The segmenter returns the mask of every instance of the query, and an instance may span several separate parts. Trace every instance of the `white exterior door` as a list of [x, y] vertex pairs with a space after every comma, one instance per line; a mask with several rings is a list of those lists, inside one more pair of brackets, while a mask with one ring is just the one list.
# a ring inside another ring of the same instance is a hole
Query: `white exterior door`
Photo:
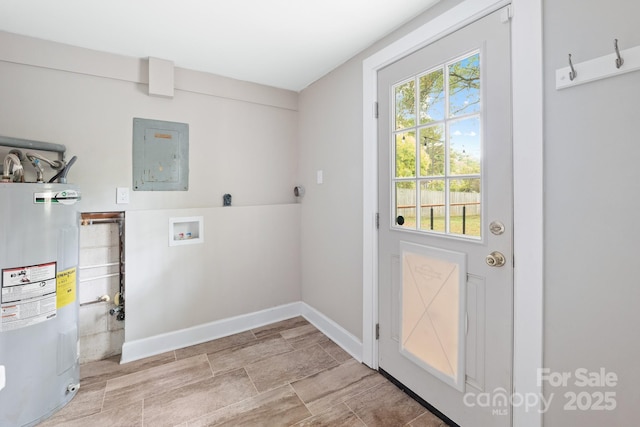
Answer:
[[379, 367], [460, 426], [511, 426], [510, 400], [512, 387], [513, 307], [511, 103], [510, 92], [510, 26], [497, 11], [380, 70], [378, 74], [379, 242]]

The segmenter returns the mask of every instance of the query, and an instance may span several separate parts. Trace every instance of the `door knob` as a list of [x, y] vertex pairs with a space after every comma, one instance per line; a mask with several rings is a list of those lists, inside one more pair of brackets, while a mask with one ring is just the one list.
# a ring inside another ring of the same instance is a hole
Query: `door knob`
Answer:
[[505, 265], [506, 260], [504, 256], [501, 252], [495, 251], [486, 256], [486, 264], [492, 267], [501, 267]]

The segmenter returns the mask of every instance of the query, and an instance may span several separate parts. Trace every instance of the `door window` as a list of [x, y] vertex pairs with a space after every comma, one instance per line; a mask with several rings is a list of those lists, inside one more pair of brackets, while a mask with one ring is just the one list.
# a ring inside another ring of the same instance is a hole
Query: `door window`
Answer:
[[464, 56], [412, 77], [393, 86], [393, 133], [392, 137], [393, 205], [392, 227], [429, 233], [461, 236], [477, 239], [482, 236], [482, 127], [480, 53], [475, 51]]

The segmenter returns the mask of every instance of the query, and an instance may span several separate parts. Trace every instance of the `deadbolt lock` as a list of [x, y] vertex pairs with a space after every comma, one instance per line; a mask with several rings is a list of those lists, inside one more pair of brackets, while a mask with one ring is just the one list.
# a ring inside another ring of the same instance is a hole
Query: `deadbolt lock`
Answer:
[[492, 234], [497, 235], [501, 235], [505, 232], [505, 227], [503, 223], [499, 221], [494, 221], [490, 224], [489, 228]]
[[486, 256], [486, 264], [492, 267], [501, 267], [505, 265], [506, 260], [504, 256], [501, 252], [495, 251]]

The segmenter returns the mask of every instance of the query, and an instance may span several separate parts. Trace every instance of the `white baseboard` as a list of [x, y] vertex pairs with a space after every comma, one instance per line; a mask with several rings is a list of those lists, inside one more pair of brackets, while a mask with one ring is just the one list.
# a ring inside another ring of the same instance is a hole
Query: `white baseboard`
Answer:
[[132, 341], [125, 341], [122, 348], [121, 363], [126, 363], [178, 349], [220, 338], [298, 316], [302, 316], [356, 359], [362, 362], [362, 342], [336, 323], [312, 307], [302, 302], [295, 302], [255, 312], [229, 318], [176, 331]]
[[362, 363], [362, 356], [363, 346], [362, 341], [350, 333], [335, 322], [314, 308], [303, 302], [300, 302], [301, 310], [300, 314], [348, 353], [355, 359]]
[[198, 344], [255, 328], [279, 321], [295, 317], [301, 314], [300, 302], [295, 302], [247, 314], [224, 319], [180, 330], [131, 341], [126, 341], [126, 334], [122, 349], [121, 364], [160, 354], [166, 352]]

